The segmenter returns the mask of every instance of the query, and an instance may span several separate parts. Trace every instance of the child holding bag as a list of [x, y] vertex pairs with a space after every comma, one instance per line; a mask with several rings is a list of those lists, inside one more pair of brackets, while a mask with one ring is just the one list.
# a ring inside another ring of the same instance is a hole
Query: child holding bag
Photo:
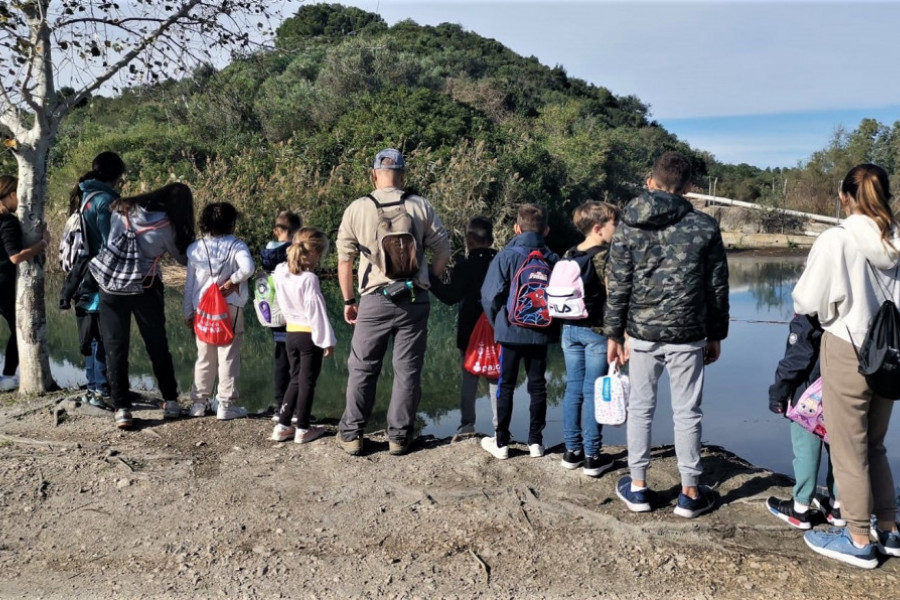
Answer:
[[199, 227], [203, 236], [188, 247], [188, 268], [184, 294], [183, 307], [186, 324], [193, 329], [202, 292], [212, 285], [219, 287], [228, 307], [228, 325], [232, 326], [233, 340], [224, 346], [205, 342], [198, 335], [196, 343], [198, 351], [191, 394], [192, 405], [190, 411], [191, 417], [202, 417], [210, 407], [209, 403], [217, 373], [218, 381], [216, 416], [219, 421], [247, 417], [247, 409], [236, 404], [239, 397], [237, 383], [240, 370], [240, 356], [244, 331], [244, 307], [248, 299], [248, 286], [246, 282], [256, 269], [249, 249], [245, 243], [234, 236], [238, 212], [230, 203], [220, 202], [205, 206], [200, 216]]
[[[328, 317], [318, 278], [314, 271], [329, 249], [329, 240], [322, 230], [306, 226], [297, 231], [287, 252], [287, 262], [279, 264], [274, 271], [276, 294], [285, 319], [287, 332], [285, 344], [290, 366], [290, 381], [279, 412], [279, 422], [274, 426], [271, 439], [280, 442], [293, 438], [295, 443], [309, 443], [325, 434], [325, 427], [309, 425], [316, 383], [321, 370], [323, 358], [333, 355], [336, 338]], [[296, 417], [296, 426], [292, 425], [292, 417]]]

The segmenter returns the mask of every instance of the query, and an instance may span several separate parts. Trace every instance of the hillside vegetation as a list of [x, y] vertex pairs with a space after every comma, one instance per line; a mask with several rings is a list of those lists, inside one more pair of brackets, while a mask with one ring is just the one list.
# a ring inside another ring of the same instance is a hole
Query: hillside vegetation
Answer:
[[[551, 245], [562, 248], [573, 236], [569, 216], [574, 206], [588, 198], [624, 202], [638, 191], [654, 158], [668, 149], [687, 153], [695, 164], [699, 191], [716, 178], [718, 195], [829, 212], [836, 182], [858, 156], [889, 155], [891, 172], [900, 155], [899, 130], [865, 122], [858, 133], [836, 135], [835, 147], [816, 155], [804, 170], [762, 170], [746, 165], [721, 165], [709, 153], [693, 150], [650, 118], [649, 107], [634, 96], [617, 96], [605, 88], [568, 77], [562, 66], [548, 67], [456, 25], [421, 26], [407, 20], [390, 27], [376, 14], [334, 4], [305, 6], [280, 26], [273, 50], [234, 58], [221, 72], [206, 65], [188, 77], [125, 90], [115, 98], [96, 97], [67, 117], [50, 160], [50, 219], [57, 232], [67, 209], [67, 192], [100, 150], [119, 151], [130, 169], [124, 193], [134, 193], [177, 178], [193, 186], [199, 205], [212, 200], [230, 200], [244, 213], [239, 232], [254, 248], [269, 238], [272, 217], [283, 207], [298, 210], [307, 222], [334, 234], [346, 203], [370, 190], [368, 168], [376, 151], [390, 145], [404, 150], [409, 164], [408, 185], [431, 199], [458, 243], [467, 217], [482, 213], [496, 220], [499, 243], [509, 237], [515, 205], [527, 201], [543, 203], [551, 209]], [[4, 154], [0, 168], [14, 173], [12, 156]]]

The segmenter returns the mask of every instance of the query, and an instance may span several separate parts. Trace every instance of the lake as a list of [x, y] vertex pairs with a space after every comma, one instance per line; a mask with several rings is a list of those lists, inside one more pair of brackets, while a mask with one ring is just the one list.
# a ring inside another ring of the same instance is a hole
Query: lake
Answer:
[[[784, 350], [792, 310], [791, 291], [802, 270], [805, 256], [763, 256], [745, 253], [729, 254], [731, 321], [729, 337], [723, 342], [721, 359], [708, 368], [704, 396], [703, 442], [723, 446], [753, 463], [783, 473], [792, 474], [792, 457], [787, 420], [769, 412], [767, 391]], [[433, 299], [418, 426], [421, 432], [439, 437], [452, 436], [459, 423], [458, 399], [459, 357], [455, 344], [455, 307], [446, 307]], [[335, 281], [326, 281], [322, 285], [339, 341], [333, 359], [326, 359], [318, 384], [313, 412], [318, 418], [338, 419], [343, 411], [347, 373], [346, 365], [351, 328], [343, 322], [341, 297]], [[240, 387], [243, 403], [252, 410], [265, 408], [272, 400], [271, 364], [273, 351], [270, 333], [259, 325], [252, 313], [248, 313]], [[48, 334], [53, 373], [60, 385], [73, 387], [84, 383], [82, 358], [78, 353], [74, 314], [48, 306]], [[167, 289], [167, 328], [181, 393], [190, 390], [195, 354], [194, 340], [181, 319], [181, 289]], [[550, 348], [547, 373], [549, 406], [544, 444], [549, 448], [562, 442], [562, 400], [565, 383], [565, 368], [559, 344]], [[672, 419], [666, 375], [660, 381], [660, 400], [654, 423], [654, 444], [668, 444], [673, 442]], [[155, 384], [140, 338], [135, 330], [132, 337], [131, 364], [132, 384], [135, 389], [152, 388]], [[370, 430], [383, 429], [391, 382], [390, 355], [386, 358]], [[515, 440], [527, 439], [528, 400], [523, 381], [519, 381], [511, 430]], [[477, 430], [490, 434], [491, 414], [484, 382], [478, 403]], [[900, 444], [894, 443], [898, 426], [895, 418], [888, 436], [888, 451], [895, 475], [900, 480]], [[604, 444], [625, 444], [625, 428], [605, 427]], [[49, 282], [47, 299], [55, 299], [58, 282]]]

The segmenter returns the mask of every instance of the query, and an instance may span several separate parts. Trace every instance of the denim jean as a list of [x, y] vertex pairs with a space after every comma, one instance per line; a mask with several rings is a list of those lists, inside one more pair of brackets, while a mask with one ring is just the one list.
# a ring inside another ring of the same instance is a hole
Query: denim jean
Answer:
[[107, 371], [106, 363], [105, 350], [101, 340], [93, 340], [91, 343], [91, 353], [85, 357], [85, 369], [87, 380], [87, 390], [97, 392], [105, 396], [110, 394], [108, 379], [106, 375]]
[[594, 332], [591, 328], [564, 324], [562, 330], [562, 346], [566, 369], [566, 385], [563, 402], [563, 426], [565, 445], [568, 451], [578, 451], [583, 449], [586, 456], [593, 456], [599, 452], [602, 437], [600, 425], [596, 422], [594, 412], [594, 387], [596, 379], [608, 373], [607, 353], [607, 338], [601, 334]]

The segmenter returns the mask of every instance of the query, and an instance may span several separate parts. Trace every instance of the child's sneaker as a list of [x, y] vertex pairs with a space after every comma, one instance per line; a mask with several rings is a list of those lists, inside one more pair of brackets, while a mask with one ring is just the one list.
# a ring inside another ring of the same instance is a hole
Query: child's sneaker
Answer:
[[857, 567], [868, 569], [875, 568], [878, 564], [875, 545], [870, 543], [861, 548], [857, 548], [850, 537], [849, 531], [846, 527], [841, 529], [833, 528], [828, 531], [809, 531], [804, 534], [804, 541], [814, 552]]
[[566, 450], [560, 463], [563, 468], [570, 469], [576, 469], [584, 464], [584, 455], [582, 450], [570, 451]]
[[612, 459], [605, 455], [599, 453], [595, 455], [586, 456], [584, 462], [583, 474], [590, 477], [598, 477], [608, 470], [612, 465]]
[[504, 460], [508, 458], [508, 446], [501, 447], [497, 446], [495, 437], [483, 437], [480, 443], [482, 448], [487, 451], [497, 459]]
[[295, 429], [295, 433], [294, 442], [300, 444], [311, 442], [323, 436], [327, 432], [326, 428], [319, 426], [313, 425], [305, 430], [298, 428]]
[[544, 448], [542, 444], [535, 443], [529, 445], [529, 453], [531, 458], [539, 458], [544, 456]]
[[248, 412], [246, 408], [238, 406], [226, 406], [220, 403], [219, 402], [216, 414], [217, 420], [230, 420], [240, 418], [245, 418], [248, 416]]
[[295, 428], [291, 426], [284, 426], [280, 424], [276, 424], [273, 429], [270, 440], [278, 442], [284, 442], [293, 438], [295, 434]]
[[616, 492], [617, 496], [622, 500], [630, 511], [635, 512], [647, 512], [651, 510], [651, 506], [649, 502], [648, 495], [649, 489], [645, 488], [637, 491], [631, 491], [632, 478], [628, 475], [620, 479], [617, 485]]
[[842, 527], [846, 526], [846, 520], [842, 519], [841, 512], [839, 507], [835, 507], [830, 497], [825, 496], [814, 497], [812, 501], [811, 506], [822, 513], [829, 524], [835, 527]]
[[207, 404], [204, 400], [204, 402], [193, 402], [189, 412], [190, 417], [204, 417], [206, 413], [207, 409]]
[[680, 493], [674, 513], [679, 516], [686, 518], [694, 518], [708, 512], [714, 508], [716, 501], [716, 495], [711, 488], [702, 485], [698, 487], [698, 494], [697, 498], [691, 498], [684, 493]]
[[795, 528], [803, 530], [809, 530], [812, 526], [812, 516], [816, 513], [812, 510], [809, 510], [805, 513], [799, 513], [794, 508], [794, 503], [793, 499], [782, 500], [775, 497], [769, 497], [766, 502], [767, 509], [776, 517], [782, 520]]
[[119, 409], [115, 411], [114, 418], [116, 426], [121, 429], [128, 429], [132, 427], [133, 423], [132, 416], [130, 411], [126, 409]]
[[180, 404], [176, 401], [172, 400], [168, 400], [163, 402], [163, 415], [165, 419], [172, 419], [181, 417], [181, 408]]
[[887, 556], [900, 557], [900, 532], [896, 531], [883, 531], [879, 529], [873, 524], [870, 530], [870, 536], [877, 546], [878, 551], [882, 554]]

